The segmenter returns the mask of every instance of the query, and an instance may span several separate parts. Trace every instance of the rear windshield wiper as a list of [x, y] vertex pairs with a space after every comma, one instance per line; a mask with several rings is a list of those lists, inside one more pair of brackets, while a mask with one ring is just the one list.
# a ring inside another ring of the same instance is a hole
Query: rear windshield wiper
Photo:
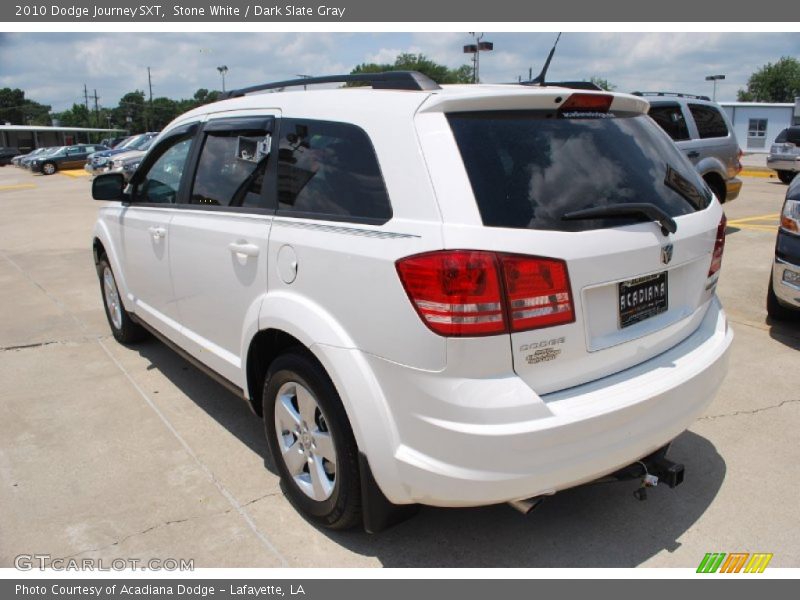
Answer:
[[567, 213], [562, 216], [561, 220], [581, 220], [601, 218], [645, 217], [660, 224], [662, 234], [666, 236], [677, 231], [677, 225], [674, 219], [656, 205], [649, 203], [619, 203], [599, 206]]

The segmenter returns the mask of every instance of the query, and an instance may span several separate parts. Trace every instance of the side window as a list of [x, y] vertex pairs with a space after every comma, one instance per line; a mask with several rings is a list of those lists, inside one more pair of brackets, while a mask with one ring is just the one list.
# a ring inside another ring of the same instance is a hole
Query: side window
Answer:
[[206, 134], [190, 196], [190, 203], [203, 205], [241, 207], [266, 207], [262, 198], [262, 186], [270, 153], [271, 135], [267, 132], [225, 130], [227, 131], [210, 131]]
[[728, 128], [722, 116], [718, 110], [711, 106], [696, 104], [689, 104], [689, 108], [696, 123], [698, 129], [699, 137], [704, 139], [707, 138], [726, 137], [728, 134]]
[[180, 185], [181, 180], [193, 137], [177, 138], [172, 145], [168, 147], [150, 167], [139, 181], [134, 195], [135, 201], [145, 203], [175, 203]]
[[278, 209], [308, 216], [346, 220], [374, 219], [384, 222], [392, 216], [391, 205], [374, 149], [366, 133], [359, 127], [349, 124], [324, 121], [284, 119], [281, 124], [278, 163]]
[[649, 116], [654, 119], [659, 126], [675, 141], [689, 140], [690, 136], [681, 108], [677, 103], [673, 105], [668, 105], [652, 106], [649, 112]]

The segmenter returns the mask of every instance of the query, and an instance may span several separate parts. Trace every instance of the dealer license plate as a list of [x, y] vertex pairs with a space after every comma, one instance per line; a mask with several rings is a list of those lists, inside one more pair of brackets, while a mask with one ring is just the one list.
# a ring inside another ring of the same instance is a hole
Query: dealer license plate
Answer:
[[668, 311], [668, 272], [655, 274], [618, 283], [619, 311], [619, 325], [621, 329], [635, 324], [659, 314]]

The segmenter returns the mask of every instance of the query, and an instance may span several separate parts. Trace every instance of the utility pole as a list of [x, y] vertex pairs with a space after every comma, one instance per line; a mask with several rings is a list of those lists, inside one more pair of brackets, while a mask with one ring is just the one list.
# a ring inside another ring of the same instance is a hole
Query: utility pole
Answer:
[[95, 115], [95, 126], [99, 126], [99, 111], [98, 102], [99, 98], [97, 95], [97, 91], [98, 90], [94, 89], [94, 94], [93, 99], [94, 97]]
[[[152, 106], [153, 96], [152, 89], [151, 70], [149, 66], [147, 68], [148, 75], [149, 95], [149, 111], [151, 117], [152, 115]], [[150, 119], [146, 118], [146, 130], [149, 131], [149, 120]]]
[[89, 113], [89, 99], [87, 86], [84, 82], [84, 90], [85, 106], [87, 114], [87, 123], [88, 125]]

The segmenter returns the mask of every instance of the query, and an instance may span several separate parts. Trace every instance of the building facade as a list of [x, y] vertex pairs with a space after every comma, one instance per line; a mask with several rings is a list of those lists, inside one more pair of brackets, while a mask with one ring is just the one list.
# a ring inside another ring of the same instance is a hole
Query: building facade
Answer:
[[17, 125], [0, 125], [0, 147], [19, 148], [20, 152], [25, 153], [40, 147], [62, 146], [88, 142], [105, 137], [117, 137], [124, 133], [124, 130], [113, 129], [71, 127], [36, 126]]
[[743, 151], [747, 153], [768, 153], [775, 138], [782, 130], [794, 124], [800, 124], [800, 98], [797, 98], [795, 103], [725, 102], [719, 102], [732, 122], [737, 139]]

